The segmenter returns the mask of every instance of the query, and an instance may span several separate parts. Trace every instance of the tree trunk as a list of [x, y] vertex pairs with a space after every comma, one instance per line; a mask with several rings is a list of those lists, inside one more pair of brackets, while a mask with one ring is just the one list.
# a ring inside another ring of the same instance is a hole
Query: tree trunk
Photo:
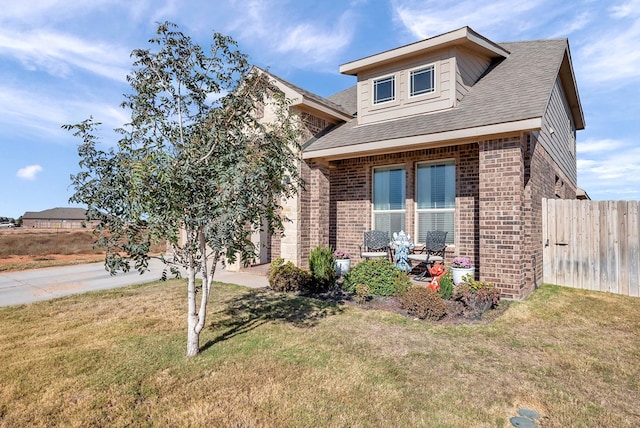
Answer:
[[193, 265], [193, 258], [189, 255], [189, 266], [187, 270], [188, 280], [188, 321], [187, 344], [187, 355], [189, 357], [198, 355], [199, 351], [199, 331], [198, 326], [199, 316], [196, 310], [196, 292], [195, 269]]
[[187, 356], [190, 357], [198, 355], [199, 351], [199, 333], [197, 330], [198, 318], [197, 314], [189, 314], [188, 321], [187, 347]]

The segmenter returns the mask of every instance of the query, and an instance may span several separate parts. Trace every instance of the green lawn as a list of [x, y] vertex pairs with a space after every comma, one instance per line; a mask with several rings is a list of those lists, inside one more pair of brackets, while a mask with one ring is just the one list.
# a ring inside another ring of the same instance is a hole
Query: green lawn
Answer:
[[543, 414], [540, 426], [628, 427], [640, 425], [640, 299], [547, 286], [535, 292], [528, 300], [512, 304], [499, 320], [483, 325], [438, 326], [388, 313], [333, 305], [312, 299], [288, 297], [222, 284], [216, 286], [209, 310], [209, 320], [201, 338], [202, 354], [194, 359], [185, 358], [186, 286], [176, 280], [0, 309], [0, 427], [49, 426], [79, 427], [102, 426], [370, 427], [450, 426], [455, 427], [505, 427], [522, 406]]

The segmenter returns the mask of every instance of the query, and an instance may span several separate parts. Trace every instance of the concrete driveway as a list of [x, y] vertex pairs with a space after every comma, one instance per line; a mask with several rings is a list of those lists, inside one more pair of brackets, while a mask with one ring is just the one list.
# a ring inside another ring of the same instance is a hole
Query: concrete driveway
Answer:
[[[164, 265], [160, 261], [153, 259], [149, 265], [150, 271], [141, 275], [136, 271], [131, 271], [125, 274], [121, 273], [112, 277], [104, 268], [104, 263], [96, 263], [29, 270], [23, 271], [0, 273], [0, 306], [7, 306], [28, 303], [91, 291], [115, 288], [136, 284], [150, 282], [160, 279]], [[256, 288], [268, 286], [268, 282], [266, 276], [243, 272], [230, 272], [223, 270], [219, 265], [214, 276], [214, 280]]]

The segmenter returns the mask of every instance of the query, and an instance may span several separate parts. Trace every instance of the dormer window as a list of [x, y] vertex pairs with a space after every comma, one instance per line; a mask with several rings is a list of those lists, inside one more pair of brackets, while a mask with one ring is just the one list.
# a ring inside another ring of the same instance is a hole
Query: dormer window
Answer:
[[391, 76], [379, 79], [373, 81], [373, 91], [374, 93], [373, 104], [378, 104], [396, 100], [395, 99], [395, 76]]
[[428, 66], [417, 69], [410, 72], [410, 96], [412, 97], [432, 93], [435, 91], [435, 65], [430, 65]]

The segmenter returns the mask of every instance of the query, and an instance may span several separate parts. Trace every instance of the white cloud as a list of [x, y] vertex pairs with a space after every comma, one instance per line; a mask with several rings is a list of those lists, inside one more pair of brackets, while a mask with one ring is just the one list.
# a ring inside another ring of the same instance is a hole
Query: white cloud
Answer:
[[579, 51], [582, 65], [581, 70], [586, 79], [590, 82], [599, 84], [620, 82], [627, 83], [640, 79], [640, 42], [640, 19], [637, 19], [628, 26], [612, 26], [606, 37], [594, 37]]
[[610, 13], [612, 17], [620, 19], [632, 16], [636, 16], [640, 15], [640, 0], [630, 0], [630, 1], [612, 6], [610, 9]]
[[256, 46], [264, 46], [266, 39], [272, 48], [265, 54], [273, 55], [274, 51], [279, 54], [277, 60], [286, 62], [292, 66], [301, 67], [325, 64], [335, 71], [335, 58], [350, 45], [355, 30], [353, 13], [350, 9], [344, 10], [336, 19], [335, 15], [331, 15], [331, 19], [324, 25], [317, 17], [293, 19], [292, 12], [286, 13], [288, 8], [291, 12], [295, 9], [294, 4], [279, 0], [268, 1], [256, 0], [245, 2], [232, 2], [237, 8], [236, 13], [227, 24], [229, 30], [238, 34], [238, 39], [244, 44], [252, 44]]
[[515, 25], [519, 16], [525, 18], [526, 14], [540, 5], [545, 0], [535, 0], [524, 2], [514, 2], [510, 0], [484, 1], [470, 0], [455, 2], [404, 0], [396, 0], [392, 2], [395, 18], [411, 33], [420, 39], [427, 38], [465, 26], [470, 26], [479, 31], [491, 28], [495, 34], [497, 25], [509, 25], [512, 35], [515, 28], [522, 30], [526, 24], [526, 20]]
[[60, 77], [65, 77], [72, 73], [74, 67], [111, 79], [124, 82], [130, 69], [129, 51], [121, 47], [102, 43], [92, 42], [68, 35], [45, 30], [45, 31], [36, 30], [28, 32], [16, 32], [10, 28], [0, 28], [0, 54], [12, 56], [20, 61], [29, 70], [43, 70], [52, 75]]
[[592, 13], [589, 11], [585, 11], [575, 16], [570, 16], [567, 24], [554, 33], [547, 36], [549, 38], [569, 37], [571, 34], [584, 28], [592, 21]]
[[638, 182], [637, 172], [640, 168], [640, 149], [623, 141], [607, 139], [593, 140], [578, 144], [578, 156], [577, 165], [579, 186], [586, 190], [589, 195], [596, 199], [628, 199], [636, 195], [640, 195], [640, 189]]
[[104, 123], [104, 128], [109, 129], [120, 127], [131, 120], [127, 111], [117, 107], [117, 103], [110, 104], [107, 100], [99, 101], [95, 99], [100, 95], [94, 94], [90, 96], [86, 93], [82, 94], [82, 98], [77, 98], [70, 94], [65, 97], [58, 96], [54, 93], [46, 93], [42, 91], [28, 91], [7, 86], [0, 86], [0, 125], [7, 124], [16, 129], [21, 129], [26, 133], [30, 131], [48, 141], [53, 142], [66, 138], [69, 133], [61, 129], [61, 125], [69, 123], [75, 123], [85, 119], [92, 115], [96, 121]]
[[623, 142], [618, 140], [608, 139], [601, 139], [599, 140], [589, 140], [582, 142], [577, 142], [577, 151], [579, 155], [585, 154], [598, 153], [606, 153], [612, 150], [621, 148], [627, 145]]
[[16, 176], [19, 178], [27, 180], [34, 180], [36, 179], [36, 175], [44, 169], [41, 166], [36, 164], [37, 165], [29, 165], [25, 167], [18, 170]]

